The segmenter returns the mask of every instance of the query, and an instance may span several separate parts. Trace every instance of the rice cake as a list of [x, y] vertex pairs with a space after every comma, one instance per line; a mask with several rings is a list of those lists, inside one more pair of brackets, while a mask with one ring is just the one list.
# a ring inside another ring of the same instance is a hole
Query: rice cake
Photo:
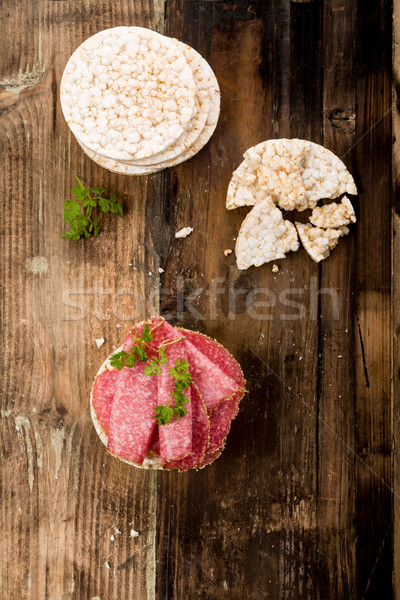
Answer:
[[321, 207], [315, 207], [310, 218], [310, 222], [315, 226], [323, 228], [335, 228], [357, 222], [354, 209], [349, 199], [344, 195], [340, 204], [336, 203], [327, 204]]
[[195, 106], [195, 85], [192, 71], [183, 54], [174, 41], [153, 31], [138, 27], [118, 27], [99, 32], [81, 44], [68, 61], [62, 78], [60, 95], [62, 108], [67, 122], [77, 139], [92, 151], [106, 158], [117, 160], [129, 160], [145, 158], [161, 152], [180, 138], [193, 117]]

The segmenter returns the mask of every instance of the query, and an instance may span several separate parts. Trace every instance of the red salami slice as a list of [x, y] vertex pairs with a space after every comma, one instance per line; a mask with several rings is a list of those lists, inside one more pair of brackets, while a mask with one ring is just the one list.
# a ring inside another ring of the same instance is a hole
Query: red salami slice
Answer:
[[153, 336], [153, 340], [149, 342], [146, 342], [146, 346], [150, 349], [157, 349], [163, 340], [164, 338], [164, 326], [163, 328], [165, 322], [163, 318], [157, 316], [153, 316], [149, 321], [136, 324], [136, 325], [129, 330], [126, 336], [123, 348], [125, 351], [131, 348], [136, 334], [137, 337], [141, 336], [143, 333], [145, 323], [149, 325], [150, 331]]
[[225, 348], [213, 340], [199, 333], [182, 329], [186, 337], [197, 349], [205, 354], [211, 361], [219, 366], [224, 372], [236, 382], [240, 389], [236, 392], [232, 398], [216, 406], [210, 413], [210, 443], [207, 450], [207, 454], [215, 453], [218, 449], [222, 450], [231, 426], [231, 421], [236, 417], [238, 410], [240, 401], [243, 396], [245, 385], [245, 381], [240, 366]]
[[192, 429], [193, 433], [192, 444], [192, 455], [185, 458], [179, 461], [173, 461], [165, 465], [165, 468], [170, 469], [178, 469], [182, 471], [194, 468], [203, 460], [209, 441], [209, 420], [204, 403], [197, 389], [192, 384], [191, 389], [192, 417]]
[[238, 384], [239, 388], [245, 388], [245, 381], [239, 364], [227, 350], [217, 342], [201, 333], [195, 332], [181, 328], [177, 328], [179, 332], [182, 332], [190, 343], [191, 343], [200, 351], [212, 362], [217, 365], [222, 371]]
[[[160, 451], [161, 458], [164, 463], [169, 461], [182, 459], [192, 453], [192, 419], [191, 392], [190, 388], [184, 391], [184, 395], [189, 398], [189, 403], [184, 405], [188, 413], [182, 417], [167, 424], [159, 425]], [[184, 339], [165, 346], [165, 353], [168, 359], [168, 368], [162, 369], [159, 380], [157, 404], [169, 404], [172, 408], [176, 405], [173, 396], [176, 380], [169, 372], [169, 368], [174, 367], [177, 361], [187, 361], [187, 353]]]
[[186, 345], [190, 371], [193, 377], [193, 382], [198, 388], [208, 411], [212, 411], [218, 404], [230, 397], [237, 391], [238, 387], [237, 383], [228, 376], [224, 372], [193, 345], [190, 341], [186, 340]]
[[207, 453], [198, 465], [198, 468], [204, 468], [206, 465], [210, 464], [216, 460], [220, 455], [221, 454], [221, 450], [217, 450], [212, 453]]
[[144, 376], [144, 367], [145, 363], [138, 361], [135, 366], [128, 368], [124, 367], [120, 372], [116, 388], [112, 407], [108, 443], [107, 449], [114, 455], [138, 464], [142, 464], [148, 449], [155, 425], [154, 410], [157, 400], [157, 377]]
[[96, 379], [93, 386], [92, 395], [92, 405], [100, 424], [108, 437], [109, 432], [111, 411], [113, 402], [116, 384], [120, 371], [107, 369], [100, 374]]
[[236, 417], [238, 410], [240, 401], [244, 393], [240, 391], [235, 394], [233, 398], [226, 402], [224, 402], [217, 406], [210, 414], [210, 442], [206, 453], [212, 453], [218, 449], [222, 450], [231, 426], [231, 421]]

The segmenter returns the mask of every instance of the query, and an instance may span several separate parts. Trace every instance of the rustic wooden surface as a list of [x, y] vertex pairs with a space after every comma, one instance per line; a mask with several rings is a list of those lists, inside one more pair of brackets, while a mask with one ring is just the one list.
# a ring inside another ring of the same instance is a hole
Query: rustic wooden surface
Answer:
[[[399, 375], [398, 193], [391, 213], [392, 122], [394, 138], [394, 183], [398, 190], [400, 162], [397, 106], [392, 115], [392, 6], [390, 0], [198, 0], [4, 0], [0, 7], [2, 35], [0, 94], [2, 323], [0, 452], [1, 460], [1, 543], [0, 596], [2, 600], [62, 600], [323, 599], [366, 599], [400, 597], [399, 508], [399, 468], [394, 450], [400, 442]], [[143, 25], [179, 38], [200, 51], [215, 69], [222, 91], [221, 121], [210, 143], [193, 160], [157, 175], [133, 179], [108, 173], [87, 159], [71, 136], [61, 114], [58, 96], [60, 77], [69, 55], [84, 39], [102, 29], [125, 24]], [[249, 389], [222, 458], [200, 473], [144, 473], [109, 457], [93, 430], [87, 406], [92, 377], [130, 323], [158, 311], [175, 322], [206, 332], [225, 344], [242, 363]], [[224, 257], [248, 209], [226, 212], [224, 198], [231, 173], [246, 148], [267, 138], [298, 136], [322, 143], [342, 157], [359, 184], [358, 223], [325, 263], [317, 267], [302, 250], [287, 257], [273, 274], [270, 265], [238, 273], [233, 256]], [[123, 221], [108, 218], [98, 239], [75, 243], [62, 239], [62, 202], [69, 196], [75, 173], [87, 183], [117, 192], [128, 213]], [[399, 62], [399, 0], [395, 0], [394, 49]], [[174, 230], [189, 224], [196, 229], [187, 240], [174, 240]], [[399, 70], [395, 60], [394, 99], [398, 103]], [[98, 350], [94, 339], [103, 336], [107, 342]], [[141, 534], [136, 539], [128, 536], [132, 526]], [[397, 231], [391, 255], [392, 224]]]

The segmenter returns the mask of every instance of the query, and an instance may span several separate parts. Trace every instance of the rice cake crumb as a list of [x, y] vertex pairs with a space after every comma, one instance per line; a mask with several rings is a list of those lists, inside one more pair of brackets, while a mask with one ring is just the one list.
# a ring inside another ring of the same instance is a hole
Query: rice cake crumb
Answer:
[[104, 337], [100, 337], [102, 338], [99, 338], [95, 340], [97, 348], [99, 349], [104, 343], [105, 342], [105, 338]]
[[225, 258], [226, 257], [231, 254], [232, 254], [232, 249], [225, 249], [224, 254]]
[[130, 532], [130, 537], [133, 537], [134, 538], [139, 536], [139, 532], [133, 529], [131, 529]]
[[185, 227], [175, 233], [175, 238], [179, 239], [180, 238], [185, 238], [191, 234], [194, 230], [194, 229], [195, 228], [187, 226], [189, 227]]
[[315, 226], [323, 228], [335, 228], [357, 222], [353, 206], [348, 198], [344, 196], [340, 204], [334, 203], [329, 204], [319, 207], [313, 209], [310, 221]]
[[272, 272], [277, 273], [275, 272], [279, 272], [279, 268], [278, 265], [274, 264], [272, 267]]

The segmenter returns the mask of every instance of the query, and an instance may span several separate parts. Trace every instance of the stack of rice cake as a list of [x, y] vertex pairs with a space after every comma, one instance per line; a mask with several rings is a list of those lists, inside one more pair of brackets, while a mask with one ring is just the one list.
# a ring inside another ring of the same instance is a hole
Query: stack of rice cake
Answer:
[[111, 171], [129, 175], [140, 175], [153, 173], [178, 164], [194, 156], [207, 143], [214, 131], [218, 120], [220, 108], [220, 93], [217, 80], [209, 64], [191, 47], [179, 41], [141, 27], [118, 27], [99, 32], [80, 45], [68, 61], [63, 74], [60, 91], [61, 105], [66, 121], [82, 149], [94, 162]]

